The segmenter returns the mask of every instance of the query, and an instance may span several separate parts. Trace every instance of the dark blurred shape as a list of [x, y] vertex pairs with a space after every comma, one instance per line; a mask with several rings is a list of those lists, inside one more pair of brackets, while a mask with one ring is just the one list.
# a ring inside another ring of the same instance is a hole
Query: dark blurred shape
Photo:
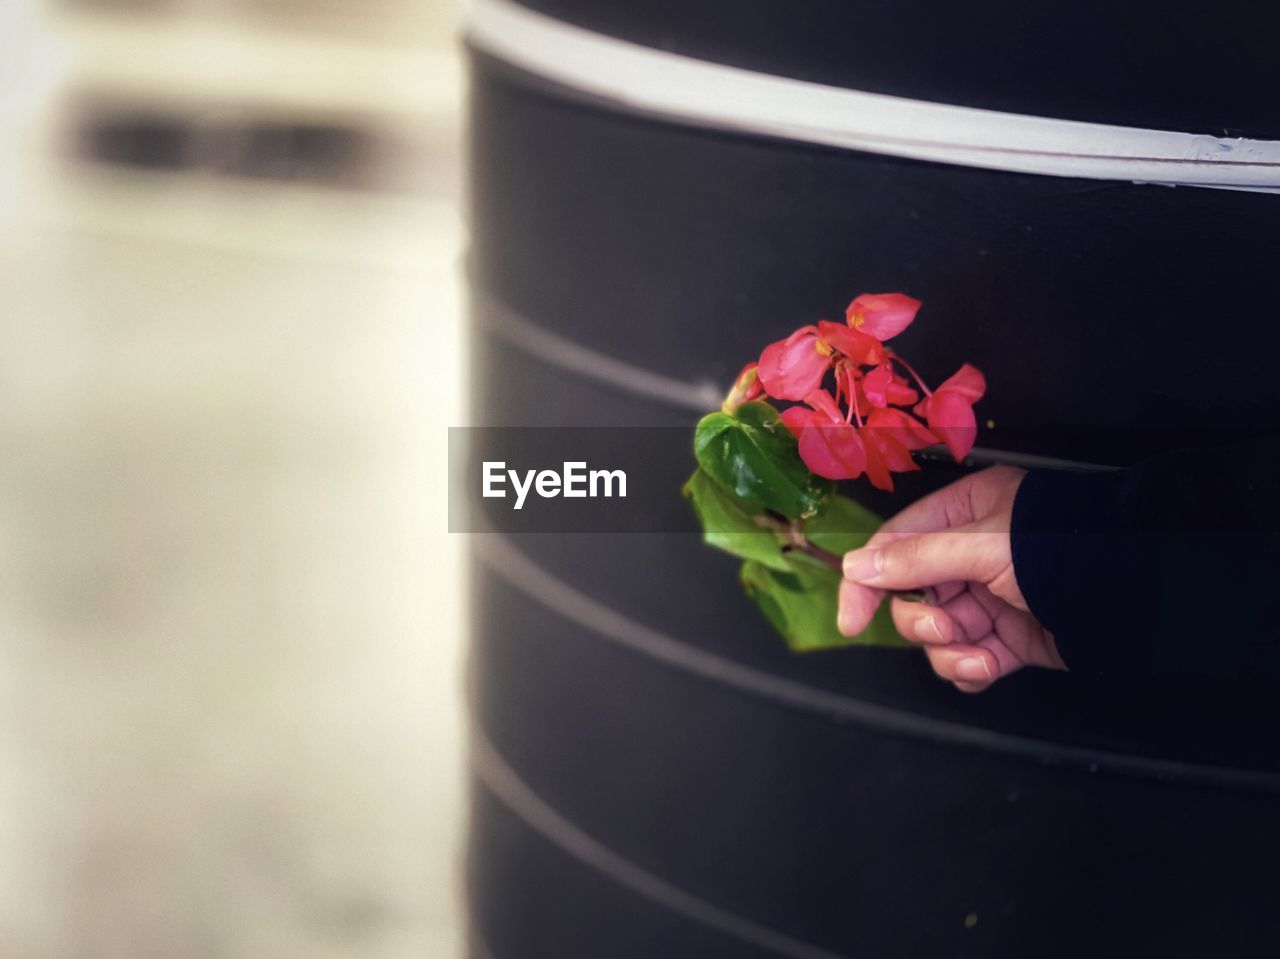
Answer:
[[246, 107], [198, 107], [146, 106], [93, 98], [70, 105], [67, 114], [71, 151], [79, 160], [148, 170], [197, 171], [230, 177], [306, 183], [367, 190], [413, 190], [431, 186], [428, 165], [418, 162], [434, 144], [414, 132], [396, 129], [386, 122], [360, 117], [314, 118], [282, 116]]
[[190, 165], [192, 154], [192, 129], [183, 117], [161, 113], [124, 111], [99, 117], [87, 117], [77, 132], [77, 153], [102, 162], [153, 169], [177, 169]]
[[221, 171], [233, 175], [290, 180], [311, 180], [321, 182], [342, 182], [359, 177], [361, 169], [371, 165], [380, 144], [378, 135], [356, 127], [334, 124], [278, 121], [251, 121], [238, 130], [233, 127], [211, 131], [230, 137], [240, 134], [240, 149], [231, 155], [229, 164]]

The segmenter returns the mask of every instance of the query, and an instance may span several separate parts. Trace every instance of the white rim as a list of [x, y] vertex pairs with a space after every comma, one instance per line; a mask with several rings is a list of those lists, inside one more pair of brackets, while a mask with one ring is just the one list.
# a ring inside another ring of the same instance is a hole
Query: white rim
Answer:
[[476, 48], [540, 77], [635, 110], [698, 125], [874, 153], [997, 170], [1065, 177], [1280, 193], [1280, 141], [1233, 139], [1003, 113], [849, 90], [710, 63], [600, 35], [523, 8], [507, 0], [469, 0], [467, 38]]

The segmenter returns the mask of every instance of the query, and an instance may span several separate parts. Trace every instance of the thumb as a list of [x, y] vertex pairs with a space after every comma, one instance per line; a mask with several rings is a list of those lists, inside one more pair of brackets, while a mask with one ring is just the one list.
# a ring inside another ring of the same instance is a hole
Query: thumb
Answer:
[[881, 589], [914, 589], [951, 581], [991, 582], [1010, 564], [1010, 549], [1007, 531], [991, 530], [978, 523], [960, 527], [902, 537], [847, 553], [843, 563], [844, 576], [851, 581]]

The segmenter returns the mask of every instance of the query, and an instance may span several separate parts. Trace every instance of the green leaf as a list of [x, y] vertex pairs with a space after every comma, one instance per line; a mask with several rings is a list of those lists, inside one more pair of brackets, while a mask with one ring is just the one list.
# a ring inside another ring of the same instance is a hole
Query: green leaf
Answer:
[[834, 484], [811, 473], [800, 458], [794, 437], [778, 418], [777, 411], [764, 402], [745, 403], [732, 415], [721, 412], [711, 413], [698, 424], [695, 439], [695, 455], [699, 464], [713, 480], [728, 492], [791, 519], [805, 519], [815, 516], [832, 492]]
[[830, 498], [818, 515], [806, 521], [804, 531], [807, 537], [813, 544], [838, 556], [863, 546], [870, 537], [882, 524], [881, 518], [870, 510], [848, 497], [837, 495]]
[[702, 469], [698, 469], [683, 488], [684, 495], [690, 499], [703, 528], [703, 538], [706, 543], [747, 560], [753, 560], [775, 570], [786, 571], [789, 567], [781, 549], [782, 542], [779, 534], [764, 527], [756, 520], [765, 518], [764, 509], [726, 491], [711, 479]]
[[866, 630], [852, 638], [841, 635], [836, 626], [838, 591], [841, 578], [835, 571], [817, 565], [795, 564], [786, 572], [775, 570], [757, 562], [747, 562], [742, 566], [741, 577], [745, 590], [793, 651], [803, 652], [856, 645], [869, 645], [902, 647], [908, 645], [895, 631], [886, 605], [880, 608]]

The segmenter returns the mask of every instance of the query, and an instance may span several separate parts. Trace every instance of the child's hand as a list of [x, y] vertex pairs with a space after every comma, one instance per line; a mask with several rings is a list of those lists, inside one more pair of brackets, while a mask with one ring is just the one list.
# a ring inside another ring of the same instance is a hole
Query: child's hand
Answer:
[[1051, 636], [1032, 616], [1018, 586], [1011, 561], [1010, 530], [1014, 498], [1025, 472], [998, 466], [967, 477], [915, 503], [885, 524], [863, 548], [846, 554], [839, 603], [839, 630], [849, 636], [864, 630], [888, 590], [925, 590], [927, 599], [922, 603], [893, 598], [891, 608], [895, 626], [906, 640], [923, 645], [935, 672], [965, 692], [976, 692], [1027, 664], [1065, 670]]

